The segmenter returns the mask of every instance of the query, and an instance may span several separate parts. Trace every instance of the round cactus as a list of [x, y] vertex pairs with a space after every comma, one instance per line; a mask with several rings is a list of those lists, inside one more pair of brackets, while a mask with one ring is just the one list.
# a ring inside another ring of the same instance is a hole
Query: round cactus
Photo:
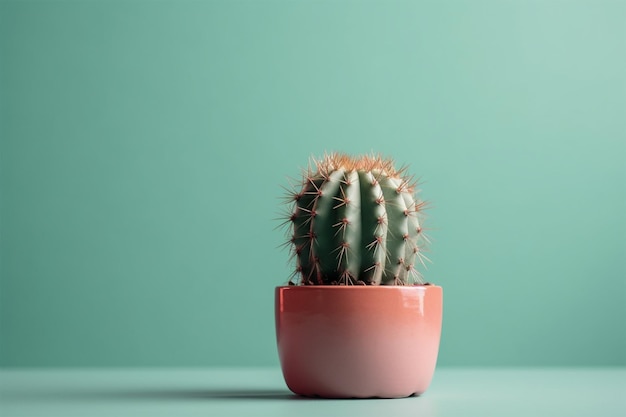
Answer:
[[379, 156], [367, 156], [353, 157], [342, 154], [330, 154], [312, 164], [303, 174], [302, 182], [286, 196], [290, 206], [285, 223], [289, 228], [289, 237], [286, 245], [290, 246], [292, 257], [296, 259], [295, 282], [304, 285], [352, 285], [402, 285], [423, 283], [420, 273], [416, 270], [416, 263], [424, 264], [426, 257], [422, 252], [428, 240], [421, 226], [421, 215], [425, 203], [416, 198], [415, 185], [411, 177], [405, 176], [405, 169], [395, 169], [393, 161]]

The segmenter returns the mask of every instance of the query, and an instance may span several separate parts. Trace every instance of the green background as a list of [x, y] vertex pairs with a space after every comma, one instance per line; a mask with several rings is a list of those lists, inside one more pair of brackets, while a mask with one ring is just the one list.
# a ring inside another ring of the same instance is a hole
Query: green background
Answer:
[[422, 179], [423, 198], [432, 202], [427, 226], [433, 239], [426, 279], [445, 287], [445, 315], [439, 365], [541, 366], [546, 365], [626, 365], [626, 1], [549, 1], [341, 2], [321, 1], [143, 2], [3, 1], [0, 6], [0, 366], [126, 366], [277, 365], [273, 323], [273, 287], [285, 283], [291, 270], [274, 220], [287, 175], [296, 175], [311, 155], [337, 150], [355, 153], [375, 151], [393, 157]]

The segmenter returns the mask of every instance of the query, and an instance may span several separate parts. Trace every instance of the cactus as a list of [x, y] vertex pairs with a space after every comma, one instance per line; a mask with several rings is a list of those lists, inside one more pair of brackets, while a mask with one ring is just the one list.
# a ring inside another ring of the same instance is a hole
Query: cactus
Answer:
[[290, 283], [294, 284], [293, 279], [303, 285], [406, 285], [423, 283], [421, 275], [416, 268], [416, 263], [423, 264], [428, 259], [423, 253], [424, 245], [429, 242], [421, 225], [424, 202], [416, 198], [414, 179], [405, 175], [406, 168], [396, 170], [392, 160], [373, 155], [354, 157], [342, 154], [330, 154], [319, 160], [315, 160], [303, 174], [302, 180], [293, 190], [289, 190], [286, 200], [290, 205], [283, 224], [288, 226], [288, 240], [285, 245], [290, 247], [292, 257], [296, 262], [296, 267]]

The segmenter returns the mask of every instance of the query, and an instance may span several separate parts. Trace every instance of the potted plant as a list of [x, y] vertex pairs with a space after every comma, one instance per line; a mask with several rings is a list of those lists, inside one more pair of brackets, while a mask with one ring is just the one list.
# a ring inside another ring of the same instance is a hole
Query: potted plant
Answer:
[[425, 263], [424, 245], [429, 242], [422, 227], [423, 202], [417, 198], [414, 181], [406, 175], [406, 169], [396, 169], [392, 160], [373, 155], [355, 157], [334, 153], [316, 161], [304, 172], [302, 180], [287, 196], [289, 207], [284, 224], [289, 228], [287, 245], [296, 264], [295, 271], [287, 286], [277, 287], [275, 291], [276, 334], [279, 357], [286, 384], [295, 394], [335, 398], [395, 398], [421, 394], [426, 390], [434, 372], [438, 352], [442, 317], [442, 287], [424, 283], [416, 265]]

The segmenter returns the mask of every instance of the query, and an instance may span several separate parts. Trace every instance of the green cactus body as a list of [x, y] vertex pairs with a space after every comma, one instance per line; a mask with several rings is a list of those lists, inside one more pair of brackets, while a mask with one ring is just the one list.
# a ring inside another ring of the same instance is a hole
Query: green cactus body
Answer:
[[309, 169], [304, 176], [301, 188], [291, 194], [290, 199], [293, 203], [287, 223], [291, 225], [289, 242], [297, 264], [295, 275], [300, 275], [300, 283], [305, 285], [352, 284], [381, 285], [403, 285], [423, 282], [416, 268], [416, 260], [423, 264], [421, 251], [427, 239], [423, 234], [420, 218], [423, 204], [416, 199], [411, 181], [393, 168], [391, 161], [369, 156], [354, 158], [345, 155], [333, 154], [315, 163], [315, 171]]

